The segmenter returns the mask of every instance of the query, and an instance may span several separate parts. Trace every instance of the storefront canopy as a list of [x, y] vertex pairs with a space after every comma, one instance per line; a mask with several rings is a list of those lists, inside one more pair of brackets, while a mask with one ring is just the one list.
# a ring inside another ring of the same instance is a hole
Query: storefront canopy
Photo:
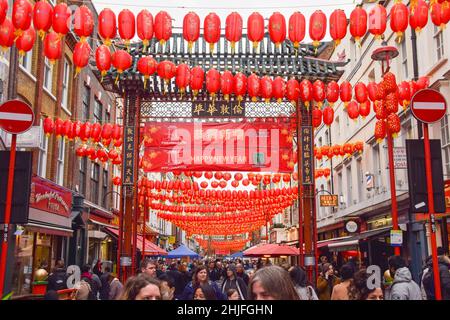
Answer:
[[181, 258], [185, 257], [194, 258], [199, 258], [199, 255], [195, 252], [191, 250], [185, 246], [184, 245], [180, 245], [178, 248], [173, 250], [168, 253], [167, 258]]
[[241, 251], [234, 253], [231, 255], [231, 258], [235, 259], [238, 258], [243, 258], [243, 252]]
[[338, 238], [321, 241], [318, 242], [318, 248], [328, 247], [330, 251], [334, 251], [338, 252], [340, 251], [355, 250], [359, 245], [359, 241], [379, 237], [388, 234], [392, 228], [389, 226], [387, 227], [381, 228], [373, 230], [362, 232], [356, 235]]
[[[155, 244], [151, 242], [148, 240], [145, 241], [145, 250], [142, 255], [149, 256], [155, 256], [162, 255], [164, 256], [168, 254], [165, 250], [159, 247]], [[142, 251], [143, 244], [143, 240], [142, 235], [138, 235], [137, 238], [137, 245], [138, 249]], [[106, 228], [107, 231], [112, 234], [118, 237], [119, 234], [119, 230], [114, 228]]]
[[268, 256], [273, 257], [288, 256], [292, 256], [299, 255], [299, 251], [298, 248], [291, 247], [291, 246], [275, 244], [265, 244], [250, 248], [244, 251], [243, 255], [247, 257], [259, 257]]

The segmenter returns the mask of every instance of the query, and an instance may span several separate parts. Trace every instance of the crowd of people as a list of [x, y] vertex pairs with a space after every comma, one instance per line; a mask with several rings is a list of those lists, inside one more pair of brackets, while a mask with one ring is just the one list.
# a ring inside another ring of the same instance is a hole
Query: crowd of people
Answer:
[[[285, 265], [277, 266], [261, 259], [244, 262], [240, 259], [228, 260], [195, 260], [190, 263], [179, 261], [172, 261], [168, 264], [162, 260], [144, 259], [141, 264], [136, 276], [129, 277], [123, 285], [108, 267], [103, 268], [97, 264], [92, 269], [90, 264], [82, 266], [80, 280], [75, 285], [73, 299], [82, 300], [249, 300], [424, 300], [434, 300], [434, 286], [431, 259], [428, 259], [420, 278], [419, 284], [413, 281], [411, 273], [404, 259], [399, 256], [391, 256], [388, 261], [389, 269], [384, 273], [382, 281], [372, 281], [371, 274], [364, 268], [359, 268], [351, 260], [338, 269], [324, 259], [319, 266], [319, 273], [316, 283], [310, 283], [304, 267]], [[49, 276], [46, 299], [57, 299], [56, 291], [66, 288], [67, 276], [63, 261], [58, 261], [54, 270]], [[440, 250], [439, 267], [443, 299], [450, 300], [450, 259]]]

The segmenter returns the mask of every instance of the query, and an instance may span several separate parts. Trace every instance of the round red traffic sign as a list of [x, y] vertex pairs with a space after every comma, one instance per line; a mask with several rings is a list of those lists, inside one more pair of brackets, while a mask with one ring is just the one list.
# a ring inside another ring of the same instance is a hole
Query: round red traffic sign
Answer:
[[0, 105], [0, 128], [9, 133], [14, 134], [19, 134], [28, 131], [32, 127], [34, 120], [34, 114], [31, 106], [20, 100], [10, 100]]
[[443, 95], [439, 92], [435, 90], [431, 89], [421, 89], [412, 97], [410, 105], [413, 116], [418, 120], [425, 123], [433, 123], [439, 121], [446, 114], [447, 104], [445, 99]]

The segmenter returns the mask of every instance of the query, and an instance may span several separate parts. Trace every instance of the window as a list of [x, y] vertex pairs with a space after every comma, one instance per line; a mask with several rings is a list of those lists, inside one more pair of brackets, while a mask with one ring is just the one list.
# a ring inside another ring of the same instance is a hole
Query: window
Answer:
[[67, 59], [64, 59], [64, 75], [62, 83], [62, 106], [67, 109], [69, 109], [69, 104], [68, 106], [69, 98], [69, 87], [71, 72], [71, 65]]
[[347, 207], [349, 207], [353, 204], [352, 189], [352, 179], [351, 164], [346, 167], [347, 191]]
[[44, 61], [44, 88], [48, 90], [51, 94], [52, 90], [53, 66], [47, 58], [45, 58]]
[[357, 158], [357, 176], [358, 182], [357, 180], [358, 197], [358, 201], [360, 202], [364, 201], [364, 178], [363, 172], [362, 161], [360, 157], [358, 160]]
[[402, 65], [403, 79], [408, 79], [408, 62], [407, 58], [408, 56], [406, 44], [405, 38], [403, 38], [403, 40], [401, 44], [402, 58]]
[[99, 195], [99, 181], [100, 169], [100, 165], [96, 163], [93, 163], [91, 167], [91, 186], [90, 190], [91, 196], [91, 201], [95, 203], [98, 203]]
[[64, 179], [64, 169], [65, 147], [65, 143], [63, 138], [60, 138], [59, 142], [58, 153], [57, 166], [56, 179], [56, 183], [60, 185], [63, 185]]
[[97, 122], [102, 123], [102, 119], [103, 107], [101, 103], [101, 102], [96, 99], [95, 98], [94, 113], [94, 121]]
[[343, 196], [344, 192], [343, 191], [343, 183], [342, 172], [340, 172], [342, 171], [338, 172], [337, 177], [337, 181], [338, 179], [337, 183], [339, 190], [339, 195], [342, 196]]
[[330, 145], [330, 137], [328, 129], [325, 131], [325, 144]]
[[107, 168], [106, 167], [103, 171], [103, 179], [102, 201], [102, 206], [105, 208], [107, 208], [108, 200], [106, 196], [108, 192], [108, 181], [109, 173]]
[[340, 122], [339, 117], [336, 117], [335, 121], [335, 125], [333, 126], [335, 126], [336, 136], [336, 141], [340, 141]]
[[434, 26], [434, 38], [436, 46], [437, 60], [437, 61], [441, 60], [444, 55], [444, 46], [443, 41], [444, 43], [443, 33], [441, 29], [436, 26]]
[[30, 74], [32, 74], [32, 64], [33, 50], [31, 50], [27, 52], [26, 53], [23, 57], [20, 62], [20, 65]]
[[378, 143], [375, 143], [372, 148], [373, 150], [372, 154], [373, 156], [373, 164], [372, 173], [374, 176], [374, 184], [375, 188], [378, 194], [379, 192], [380, 181], [381, 171], [380, 152], [380, 147]]
[[445, 115], [441, 120], [441, 132], [442, 140], [443, 158], [445, 173], [446, 176], [450, 174], [450, 137], [448, 119], [448, 115]]
[[[41, 136], [39, 149], [38, 162], [37, 174], [42, 177], [46, 178], [47, 155], [48, 145], [48, 137], [41, 130]], [[42, 125], [42, 118], [41, 120], [41, 127]]]
[[85, 157], [83, 157], [79, 159], [79, 174], [80, 172], [79, 179], [79, 190], [80, 194], [85, 195], [86, 193], [86, 183], [87, 163], [87, 158]]
[[90, 100], [91, 90], [88, 86], [84, 86], [83, 99], [82, 105], [83, 103], [82, 110], [82, 121], [88, 121], [89, 119]]
[[106, 111], [105, 112], [105, 122], [103, 123], [110, 123], [111, 117], [110, 112]]

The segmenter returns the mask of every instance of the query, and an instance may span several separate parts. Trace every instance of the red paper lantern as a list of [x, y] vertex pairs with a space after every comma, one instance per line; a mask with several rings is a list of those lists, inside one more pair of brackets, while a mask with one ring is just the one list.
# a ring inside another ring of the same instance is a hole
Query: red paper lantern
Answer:
[[398, 88], [395, 75], [391, 72], [386, 72], [388, 73], [384, 74], [382, 83], [385, 93], [386, 94], [396, 92]]
[[255, 102], [257, 101], [258, 97], [260, 94], [260, 79], [256, 74], [252, 73], [247, 79], [247, 88], [248, 94], [252, 101]]
[[49, 117], [48, 117], [43, 120], [43, 127], [44, 133], [45, 133], [47, 137], [54, 133], [55, 127], [54, 121]]
[[[408, 106], [411, 99], [410, 85], [409, 84], [407, 81], [402, 81], [398, 88], [398, 98], [399, 102], [403, 107], [404, 110], [406, 110], [407, 106]], [[416, 10], [418, 9], [417, 7]]]
[[339, 98], [339, 86], [336, 81], [329, 81], [326, 87], [326, 98], [331, 107], [336, 103]]
[[289, 38], [290, 40], [293, 44], [294, 48], [298, 48], [300, 45], [301, 41], [303, 41], [305, 36], [306, 29], [306, 25], [305, 18], [303, 14], [299, 12], [295, 12], [290, 16], [289, 21]]
[[90, 137], [93, 142], [99, 142], [100, 140], [101, 135], [102, 127], [100, 123], [94, 123], [91, 127]]
[[411, 28], [415, 29], [415, 31], [419, 33], [427, 24], [428, 22], [428, 16], [429, 10], [428, 5], [425, 1], [421, 0], [418, 0], [417, 5], [414, 10], [411, 10], [410, 15], [409, 21]]
[[24, 31], [17, 39], [16, 42], [16, 46], [19, 52], [19, 56], [24, 56], [28, 51], [32, 50], [33, 47], [35, 42], [36, 37], [36, 33], [34, 28], [31, 26], [28, 30]]
[[243, 100], [243, 98], [247, 91], [247, 80], [246, 76], [242, 73], [241, 72], [237, 72], [234, 77], [234, 93], [237, 97], [237, 99], [239, 102]]
[[259, 43], [263, 40], [264, 36], [264, 19], [262, 15], [256, 12], [253, 12], [249, 17], [247, 21], [247, 34], [249, 41], [251, 41], [253, 45], [253, 48], [256, 49]]
[[366, 101], [359, 104], [359, 114], [364, 120], [370, 113], [370, 102], [368, 101]]
[[390, 26], [393, 32], [395, 32], [397, 36], [398, 42], [400, 43], [403, 37], [403, 33], [404, 33], [408, 25], [408, 10], [407, 6], [400, 1], [395, 3], [394, 4], [391, 9], [390, 14]]
[[355, 94], [355, 98], [358, 103], [362, 103], [367, 101], [368, 99], [368, 92], [367, 88], [365, 84], [361, 82], [359, 82], [355, 85], [354, 90]]
[[154, 27], [155, 37], [157, 38], [161, 45], [162, 45], [167, 41], [169, 40], [172, 35], [172, 19], [170, 15], [166, 12], [164, 11], [160, 11], [155, 17], [154, 23]]
[[291, 78], [293, 79], [289, 79], [286, 84], [286, 96], [289, 101], [294, 105], [298, 105], [297, 104], [300, 94], [300, 86], [298, 82], [295, 78]]
[[344, 106], [347, 107], [348, 105], [348, 104], [352, 98], [352, 88], [351, 83], [345, 80], [345, 81], [342, 82], [340, 86], [340, 99], [343, 103], [344, 101]]
[[45, 36], [44, 43], [44, 53], [51, 63], [55, 63], [54, 62], [62, 57], [62, 41], [61, 39], [56, 32], [50, 32]]
[[101, 45], [96, 49], [96, 53], [95, 56], [97, 69], [101, 72], [102, 79], [107, 73], [110, 69], [111, 68], [112, 60], [111, 53], [107, 45]]
[[434, 3], [431, 7], [431, 19], [433, 23], [434, 24], [442, 30], [444, 29], [446, 24], [449, 22], [450, 18], [450, 6], [447, 2], [442, 5], [439, 3]]
[[392, 113], [397, 113], [398, 111], [398, 102], [399, 104], [398, 98], [398, 94], [397, 92], [394, 92], [387, 94], [385, 99], [384, 101], [387, 113], [389, 114]]
[[223, 179], [227, 181], [231, 180], [232, 177], [230, 173], [229, 172], [225, 172], [223, 175]]
[[113, 184], [116, 186], [120, 186], [122, 184], [121, 179], [121, 178], [117, 176], [113, 178]]
[[132, 63], [132, 58], [130, 54], [127, 51], [123, 50], [118, 50], [112, 54], [112, 64], [119, 74], [123, 73], [123, 72], [131, 67]]
[[387, 113], [386, 109], [384, 105], [384, 101], [382, 100], [376, 100], [374, 103], [374, 110], [376, 117], [378, 120], [382, 120], [386, 119], [387, 115]]
[[273, 93], [273, 85], [272, 80], [269, 76], [265, 76], [261, 78], [260, 83], [260, 87], [261, 97], [266, 101], [264, 102], [269, 103]]
[[55, 133], [58, 139], [59, 138], [64, 134], [64, 120], [63, 120], [60, 118], [56, 118], [55, 121]]
[[326, 16], [321, 10], [317, 10], [312, 14], [310, 18], [309, 29], [309, 33], [310, 37], [313, 41], [313, 45], [316, 49], [320, 44], [320, 41], [325, 37], [327, 26], [327, 20]]
[[223, 72], [221, 76], [221, 91], [226, 101], [229, 101], [229, 96], [233, 91], [234, 77], [232, 73], [229, 71], [227, 70]]
[[87, 152], [86, 146], [82, 145], [82, 146], [77, 147], [75, 151], [76, 151], [76, 155], [81, 158], [81, 157], [85, 157], [86, 155], [86, 150]]
[[185, 41], [188, 41], [188, 49], [190, 53], [191, 51], [194, 43], [198, 40], [200, 33], [200, 19], [198, 15], [194, 12], [190, 12], [184, 16], [183, 23], [183, 37]]
[[146, 85], [149, 78], [156, 72], [157, 66], [158, 65], [155, 59], [151, 57], [147, 56], [140, 58], [137, 64], [137, 68], [140, 73], [144, 76], [144, 88], [146, 88]]
[[312, 112], [312, 123], [314, 128], [316, 128], [320, 126], [322, 122], [322, 111], [318, 108], [314, 108], [314, 110]]
[[366, 11], [360, 6], [358, 6], [351, 12], [350, 19], [350, 33], [354, 38], [356, 43], [360, 44], [360, 39], [366, 34], [367, 30], [367, 15]]
[[382, 36], [386, 29], [387, 14], [386, 9], [385, 7], [379, 4], [376, 4], [369, 12], [369, 19], [368, 17], [369, 25], [369, 32], [373, 35], [374, 35], [376, 39], [381, 39]]
[[204, 71], [200, 66], [196, 66], [191, 69], [191, 77], [190, 86], [193, 92], [193, 93], [195, 97], [202, 88], [203, 88], [205, 74], [204, 76]]
[[276, 100], [277, 98], [277, 102], [280, 103], [281, 103], [284, 98], [284, 97], [286, 94], [286, 83], [284, 79], [279, 76], [277, 76], [273, 81], [273, 95]]
[[348, 104], [347, 109], [347, 111], [349, 118], [354, 120], [358, 118], [359, 114], [359, 108], [358, 104], [354, 101], [352, 101]]
[[235, 12], [232, 12], [232, 13], [228, 15], [226, 20], [225, 35], [226, 39], [231, 43], [232, 52], [234, 52], [235, 48], [235, 43], [241, 40], [242, 36], [243, 21], [242, 18], [239, 13]]
[[213, 100], [214, 100], [216, 95], [220, 88], [220, 72], [216, 70], [218, 69], [212, 68], [206, 73], [206, 88], [207, 90], [210, 94]]
[[8, 10], [8, 0], [0, 0], [0, 25], [5, 21]]
[[72, 123], [70, 119], [68, 119], [63, 122], [62, 135], [63, 135], [65, 139], [69, 139], [69, 138], [71, 135], [72, 127]]
[[316, 80], [313, 84], [313, 100], [316, 101], [318, 107], [321, 108], [324, 100], [325, 100], [325, 84], [320, 80]]
[[421, 78], [420, 76], [416, 83], [417, 87], [418, 90], [425, 89], [429, 87], [429, 77], [426, 76], [422, 76]]
[[15, 28], [15, 36], [21, 36], [24, 31], [29, 29], [31, 25], [33, 12], [33, 7], [31, 3], [27, 0], [16, 0], [13, 4], [12, 16], [11, 20]]
[[61, 36], [65, 35], [70, 31], [69, 27], [70, 23], [69, 21], [71, 16], [71, 11], [70, 9], [65, 2], [61, 2], [55, 6], [53, 12], [52, 27], [54, 32]]
[[87, 37], [91, 36], [94, 29], [94, 18], [92, 13], [90, 9], [86, 6], [82, 5], [75, 10], [74, 17], [74, 31], [80, 38], [80, 42], [85, 42]]
[[204, 181], [203, 180], [200, 184], [201, 188], [206, 189], [208, 186], [208, 182]]
[[186, 91], [186, 89], [189, 85], [191, 77], [191, 72], [190, 67], [186, 64], [182, 63], [177, 66], [175, 81], [176, 84], [178, 88], [182, 95], [185, 91]]
[[272, 42], [278, 47], [285, 41], [286, 37], [286, 22], [284, 16], [280, 13], [275, 11], [269, 19], [268, 29], [269, 31], [269, 35]]
[[395, 138], [397, 136], [401, 129], [400, 119], [398, 115], [396, 113], [392, 113], [390, 114], [389, 114], [386, 120], [386, 125], [387, 133], [391, 135], [391, 136]]
[[104, 8], [100, 13], [98, 19], [99, 19], [98, 30], [100, 36], [104, 39], [104, 43], [107, 47], [111, 45], [111, 39], [115, 39], [117, 32], [116, 20], [116, 16], [114, 12], [110, 9], [108, 8]]
[[78, 42], [75, 46], [73, 53], [73, 62], [76, 68], [76, 75], [80, 73], [81, 69], [87, 66], [89, 62], [90, 55], [91, 49], [88, 43], [86, 42]]
[[79, 137], [83, 142], [85, 142], [90, 138], [91, 126], [91, 125], [88, 121], [81, 126], [81, 131]]
[[81, 133], [82, 125], [81, 121], [77, 121], [79, 120], [75, 121], [74, 121], [72, 125], [72, 129], [74, 138], [79, 138]]
[[107, 123], [103, 125], [101, 133], [101, 138], [105, 140], [111, 139], [113, 127], [112, 124], [108, 123]]
[[335, 9], [332, 13], [330, 17], [330, 34], [333, 39], [335, 43], [335, 46], [339, 45], [342, 39], [345, 38], [347, 31], [347, 19], [346, 15], [344, 11], [340, 9]]
[[96, 153], [97, 158], [102, 162], [107, 162], [108, 160], [108, 154], [102, 149], [98, 149]]
[[113, 140], [118, 140], [120, 139], [122, 134], [122, 130], [121, 126], [120, 126], [117, 124], [116, 123], [113, 127], [112, 134], [111, 136]]
[[373, 82], [369, 82], [369, 84], [367, 86], [367, 91], [369, 99], [373, 102], [377, 100], [377, 86], [376, 82], [372, 81]]
[[176, 67], [174, 63], [170, 61], [166, 60], [165, 60], [161, 62], [160, 62], [157, 67], [157, 72], [159, 77], [164, 80], [165, 86], [167, 86], [172, 78], [175, 77], [176, 73]]
[[145, 51], [154, 35], [153, 22], [153, 17], [151, 13], [147, 10], [144, 9], [138, 14], [137, 19], [137, 32], [138, 36], [143, 42], [143, 50]]
[[118, 28], [120, 37], [124, 40], [124, 42], [127, 47], [129, 46], [132, 39], [134, 38], [136, 30], [135, 21], [135, 17], [133, 13], [129, 10], [128, 9], [124, 9], [119, 13], [118, 20]]
[[[43, 39], [46, 33], [51, 29], [52, 23], [53, 7], [46, 1], [40, 1], [35, 3], [33, 11], [33, 23], [34, 27], [38, 32], [39, 36]], [[1, 9], [0, 10], [0, 19], [1, 17]], [[0, 7], [1, 8], [1, 3]]]
[[313, 90], [313, 86], [309, 80], [305, 79], [300, 82], [300, 91], [299, 93], [301, 101], [302, 101], [306, 108], [309, 108], [310, 102], [312, 100]]
[[386, 136], [386, 122], [383, 120], [377, 120], [376, 124], [375, 122], [375, 127], [374, 136], [377, 142], [380, 143]]
[[325, 125], [329, 126], [333, 123], [334, 117], [334, 109], [328, 106], [323, 110], [323, 121]]
[[207, 43], [209, 43], [210, 50], [211, 54], [214, 50], [214, 45], [220, 40], [221, 28], [221, 23], [220, 19], [218, 15], [214, 13], [210, 13], [205, 17], [204, 24], [204, 38]]

